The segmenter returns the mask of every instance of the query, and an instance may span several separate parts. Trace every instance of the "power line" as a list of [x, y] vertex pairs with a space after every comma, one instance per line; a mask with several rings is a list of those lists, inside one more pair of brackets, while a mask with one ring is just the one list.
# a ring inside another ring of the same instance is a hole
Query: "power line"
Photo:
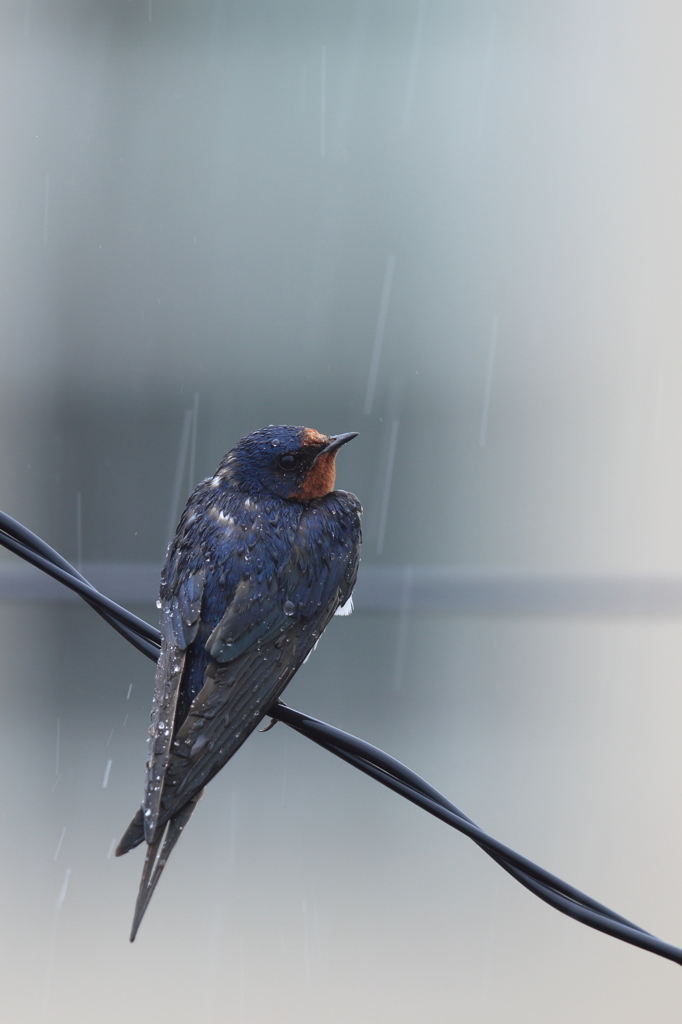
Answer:
[[[268, 712], [272, 718], [285, 723], [293, 729], [468, 837], [515, 879], [535, 895], [559, 911], [592, 928], [682, 965], [682, 950], [662, 941], [509, 848], [485, 832], [466, 815], [424, 780], [394, 758], [363, 740], [293, 709], [279, 701]], [[160, 633], [152, 626], [101, 594], [66, 560], [40, 538], [5, 513], [0, 512], [0, 544], [44, 571], [77, 593], [116, 630], [143, 654], [156, 662], [160, 652]], [[108, 762], [104, 785], [110, 768]]]

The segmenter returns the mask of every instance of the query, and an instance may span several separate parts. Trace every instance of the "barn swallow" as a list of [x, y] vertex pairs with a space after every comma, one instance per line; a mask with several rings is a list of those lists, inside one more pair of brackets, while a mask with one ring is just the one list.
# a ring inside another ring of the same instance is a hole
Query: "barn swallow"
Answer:
[[317, 642], [334, 614], [349, 607], [358, 569], [361, 539], [361, 507], [355, 495], [334, 488], [336, 455], [340, 447], [358, 435], [354, 432], [329, 437], [311, 429], [285, 425], [263, 428], [242, 439], [223, 459], [214, 475], [200, 483], [190, 497], [167, 555], [160, 583], [161, 651], [156, 673], [149, 739], [146, 783], [143, 801], [115, 852], [119, 857], [144, 841], [148, 844], [131, 933], [132, 942], [170, 853], [189, 820], [205, 786], [257, 727]]

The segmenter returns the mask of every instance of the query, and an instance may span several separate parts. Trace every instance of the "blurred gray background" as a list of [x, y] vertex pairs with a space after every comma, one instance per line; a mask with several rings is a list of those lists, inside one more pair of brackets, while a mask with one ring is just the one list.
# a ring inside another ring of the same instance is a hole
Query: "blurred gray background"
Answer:
[[[155, 622], [153, 580], [186, 494], [242, 435], [273, 421], [362, 434], [339, 458], [339, 486], [355, 491], [365, 504], [364, 596], [351, 619], [336, 620], [285, 696], [288, 702], [384, 747], [426, 777], [491, 833], [666, 940], [682, 945], [682, 631], [682, 458], [680, 10], [674, 2], [379, 0], [214, 0], [6, 0], [0, 9], [0, 505], [76, 561], [116, 575], [133, 610]], [[680, 977], [678, 968], [565, 919], [523, 890], [469, 842], [282, 726], [251, 739], [210, 787], [168, 867], [134, 947], [127, 940], [142, 859], [140, 850], [119, 861], [110, 854], [141, 796], [153, 667], [80, 604], [49, 599], [36, 573], [19, 585], [15, 558], [0, 556], [2, 987], [7, 1019], [20, 1024], [160, 1019], [171, 1022], [468, 1022], [679, 1022]], [[430, 580], [459, 580], [459, 598], [428, 599]], [[640, 595], [628, 611], [618, 597], [625, 577]], [[604, 581], [608, 598], [596, 605], [581, 586]], [[470, 600], [470, 581], [482, 581], [489, 603]], [[546, 582], [518, 601], [528, 578]]]

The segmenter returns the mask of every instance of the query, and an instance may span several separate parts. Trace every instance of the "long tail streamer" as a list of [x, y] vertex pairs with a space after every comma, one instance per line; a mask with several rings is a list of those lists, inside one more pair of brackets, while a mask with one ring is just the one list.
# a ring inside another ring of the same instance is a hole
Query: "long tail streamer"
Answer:
[[[428, 783], [394, 758], [369, 743], [278, 702], [268, 712], [272, 718], [280, 721], [465, 835], [522, 885], [559, 911], [592, 928], [682, 965], [682, 950], [661, 940], [558, 878], [490, 836]], [[160, 651], [160, 635], [158, 630], [100, 593], [66, 560], [36, 535], [6, 514], [0, 511], [0, 544], [76, 592], [119, 633], [143, 654], [156, 662]]]

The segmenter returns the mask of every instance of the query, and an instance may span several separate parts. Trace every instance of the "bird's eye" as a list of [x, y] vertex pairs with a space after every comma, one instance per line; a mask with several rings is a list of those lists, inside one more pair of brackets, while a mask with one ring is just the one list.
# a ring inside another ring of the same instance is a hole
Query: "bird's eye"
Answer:
[[284, 454], [279, 457], [278, 462], [280, 468], [287, 470], [292, 469], [296, 463], [296, 459], [294, 455], [288, 454]]

